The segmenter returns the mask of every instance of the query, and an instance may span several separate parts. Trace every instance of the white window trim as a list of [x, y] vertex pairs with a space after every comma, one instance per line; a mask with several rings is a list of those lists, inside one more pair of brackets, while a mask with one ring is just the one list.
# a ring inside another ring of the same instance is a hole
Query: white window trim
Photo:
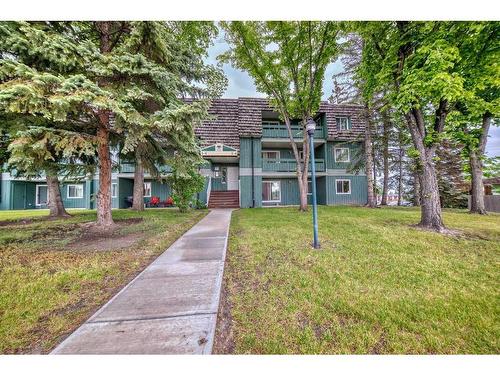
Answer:
[[262, 184], [269, 183], [273, 183], [277, 182], [279, 185], [279, 199], [277, 200], [262, 200], [263, 203], [280, 203], [281, 201], [281, 181], [277, 180], [265, 180], [267, 181], [262, 181]]
[[[334, 147], [334, 159], [336, 163], [346, 163], [350, 162], [350, 148], [346, 147]], [[347, 151], [347, 160], [345, 161], [338, 161], [337, 158], [336, 154], [337, 154], [336, 150], [344, 150], [346, 149]]]
[[[83, 184], [68, 184], [67, 187], [67, 199], [80, 199], [84, 198], [84, 188]], [[72, 197], [71, 198], [69, 194], [70, 188], [71, 187], [81, 187], [82, 196]]]
[[[39, 201], [39, 187], [47, 187], [47, 185], [45, 184], [38, 184], [36, 185], [35, 198], [35, 206], [42, 206]], [[48, 189], [47, 192], [47, 201], [46, 206], [48, 203]]]
[[[111, 186], [111, 197], [113, 198], [117, 198], [118, 194], [117, 195], [118, 191], [118, 183], [112, 183]], [[113, 195], [113, 185], [116, 185], [117, 187], [115, 193], [115, 195]]]
[[[345, 116], [337, 117], [338, 120], [339, 118], [339, 130], [342, 131], [350, 130], [350, 128], [349, 117]], [[346, 121], [346, 128], [344, 129], [342, 128], [341, 121], [343, 119], [347, 120]]]
[[152, 196], [152, 185], [151, 181], [147, 181], [143, 183], [145, 184], [143, 185], [149, 184], [149, 195], [146, 195], [146, 189], [144, 185], [144, 189], [144, 197], [147, 198]]
[[[336, 194], [339, 195], [350, 195], [351, 193], [352, 188], [351, 187], [351, 180], [347, 179], [335, 179], [335, 186]], [[349, 182], [349, 191], [347, 192], [338, 192], [338, 186], [337, 182], [344, 182], [347, 181]]]
[[281, 155], [279, 150], [263, 150], [262, 149], [261, 154], [262, 159], [264, 159], [262, 155], [264, 152], [269, 153], [273, 153], [277, 154], [277, 158], [275, 159], [267, 159], [270, 160], [278, 160], [280, 159], [280, 155]]

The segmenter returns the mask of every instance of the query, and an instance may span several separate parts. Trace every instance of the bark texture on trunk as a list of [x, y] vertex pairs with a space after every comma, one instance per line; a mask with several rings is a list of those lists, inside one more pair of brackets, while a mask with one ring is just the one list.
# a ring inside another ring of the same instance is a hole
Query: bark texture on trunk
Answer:
[[471, 197], [470, 212], [484, 215], [488, 213], [485, 211], [484, 197], [483, 174], [483, 166], [482, 159], [484, 155], [489, 129], [491, 122], [491, 114], [484, 114], [482, 122], [482, 132], [477, 149], [470, 150], [469, 160], [469, 164], [471, 172]]
[[[99, 119], [99, 123], [97, 131], [99, 178], [99, 187], [97, 195], [97, 225], [101, 227], [111, 227], [114, 223], [111, 211], [111, 176], [112, 170], [109, 143], [110, 112], [105, 110], [99, 109], [97, 115]], [[100, 39], [100, 47], [101, 53], [106, 54], [110, 52], [112, 48], [111, 37], [111, 23], [106, 21], [95, 22], [101, 38]], [[97, 80], [100, 86], [106, 86], [107, 82], [105, 78]]]
[[309, 151], [307, 134], [304, 135], [303, 142], [303, 152], [304, 160], [300, 160], [299, 152], [292, 133], [291, 126], [291, 122], [289, 117], [285, 113], [285, 111], [283, 111], [284, 118], [287, 131], [297, 167], [296, 169], [297, 179], [299, 190], [299, 196], [300, 200], [299, 211], [307, 211], [308, 208], [307, 203], [307, 199], [308, 187], [307, 180], [308, 170], [307, 166], [309, 161], [309, 158], [308, 149]]
[[144, 211], [144, 170], [141, 157], [140, 152], [136, 150], [135, 170], [134, 175], [133, 200], [132, 209], [138, 211]]
[[[415, 109], [405, 116], [412, 138], [415, 147], [419, 154], [418, 158], [419, 166], [418, 170], [420, 182], [421, 216], [421, 220], [418, 226], [437, 231], [443, 231], [445, 228], [442, 218], [442, 214], [438, 183], [435, 166], [433, 160], [437, 144], [427, 146], [424, 141], [426, 135], [424, 117], [420, 109]], [[441, 109], [442, 103], [440, 109], [436, 111], [436, 120], [435, 129], [438, 133], [442, 132], [444, 126], [445, 112]]]
[[70, 216], [65, 209], [62, 199], [59, 180], [57, 174], [49, 170], [46, 170], [47, 191], [48, 195], [48, 206], [50, 211], [49, 216], [52, 217], [70, 217]]
[[371, 208], [376, 207], [376, 197], [374, 193], [375, 192], [374, 179], [372, 172], [374, 167], [371, 132], [372, 132], [371, 122], [371, 118], [368, 106], [365, 106], [365, 110], [366, 122], [364, 142], [365, 154], [365, 167], [367, 179], [367, 206]]
[[399, 147], [398, 172], [398, 206], [401, 206], [403, 199], [403, 155], [404, 151], [400, 143]]
[[381, 201], [381, 205], [387, 205], [387, 201], [389, 180], [389, 129], [390, 125], [388, 115], [385, 111], [382, 117], [384, 117], [383, 126], [383, 185]]
[[[99, 189], [97, 195], [97, 222], [98, 226], [108, 227], [114, 224], [111, 211], [112, 207], [111, 202], [111, 161], [109, 145], [109, 132], [106, 126], [100, 125], [97, 132], [98, 144], [99, 172]], [[101, 117], [107, 117], [109, 123], [109, 114], [104, 113]]]
[[421, 199], [420, 178], [417, 170], [414, 173], [414, 205], [416, 206], [420, 206], [421, 204]]

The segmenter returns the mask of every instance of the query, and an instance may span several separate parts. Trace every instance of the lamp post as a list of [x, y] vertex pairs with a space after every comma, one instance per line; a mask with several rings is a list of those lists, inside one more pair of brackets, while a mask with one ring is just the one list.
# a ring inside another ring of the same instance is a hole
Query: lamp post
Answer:
[[314, 150], [314, 135], [316, 124], [312, 118], [309, 118], [306, 125], [306, 129], [309, 136], [310, 152], [311, 167], [312, 189], [313, 218], [313, 234], [314, 238], [313, 243], [313, 248], [318, 249], [320, 248], [318, 237], [318, 227], [317, 208], [316, 185], [315, 161]]

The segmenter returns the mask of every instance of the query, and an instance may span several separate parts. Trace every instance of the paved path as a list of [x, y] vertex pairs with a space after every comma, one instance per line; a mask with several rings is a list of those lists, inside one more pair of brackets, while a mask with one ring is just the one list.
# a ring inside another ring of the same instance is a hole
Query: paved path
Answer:
[[51, 354], [209, 354], [212, 349], [220, 294], [231, 213], [230, 209], [211, 210], [211, 212], [181, 237], [140, 274], [55, 349]]

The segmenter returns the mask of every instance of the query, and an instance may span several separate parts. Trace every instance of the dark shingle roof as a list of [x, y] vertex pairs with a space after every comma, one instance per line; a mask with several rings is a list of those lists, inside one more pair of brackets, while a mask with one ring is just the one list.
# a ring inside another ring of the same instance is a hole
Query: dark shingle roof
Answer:
[[217, 99], [212, 101], [212, 104], [209, 110], [212, 119], [205, 121], [195, 129], [195, 133], [200, 139], [202, 148], [217, 143], [221, 143], [234, 148], [239, 149], [238, 114], [238, 99]]
[[[222, 143], [228, 146], [239, 149], [239, 137], [262, 137], [262, 111], [272, 111], [268, 99], [262, 98], [243, 98], [235, 99], [219, 99], [213, 100], [209, 111], [213, 119], [205, 121], [199, 126], [195, 130], [196, 135], [200, 138], [202, 147], [218, 143]], [[364, 116], [363, 107], [359, 105], [345, 104], [337, 105], [322, 101], [319, 112], [325, 114], [328, 128], [328, 139], [341, 140], [359, 140], [363, 137], [366, 120]], [[340, 132], [337, 127], [336, 120], [337, 116], [347, 116], [351, 118], [352, 129]]]

